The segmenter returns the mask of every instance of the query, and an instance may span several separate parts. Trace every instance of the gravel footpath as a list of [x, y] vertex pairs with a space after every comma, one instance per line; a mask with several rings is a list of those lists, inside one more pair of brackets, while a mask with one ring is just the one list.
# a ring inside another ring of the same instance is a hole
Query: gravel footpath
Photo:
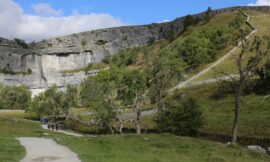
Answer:
[[54, 141], [50, 139], [41, 138], [27, 137], [23, 137], [21, 138], [17, 138], [24, 147], [25, 147], [26, 151], [26, 156], [20, 161], [23, 162], [81, 162], [75, 153], [74, 154], [71, 150], [64, 146], [58, 144]]

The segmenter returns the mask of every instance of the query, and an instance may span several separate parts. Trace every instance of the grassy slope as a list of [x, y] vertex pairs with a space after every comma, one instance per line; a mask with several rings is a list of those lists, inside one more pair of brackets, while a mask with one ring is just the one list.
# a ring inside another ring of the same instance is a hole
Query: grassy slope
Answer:
[[[206, 85], [190, 88], [185, 89], [198, 99], [206, 118], [207, 122], [206, 126], [201, 130], [210, 133], [221, 133], [230, 135], [233, 121], [234, 109], [234, 99], [232, 95], [230, 95], [224, 98], [217, 100], [208, 96], [212, 93], [213, 87], [212, 85]], [[263, 99], [267, 96], [256, 94], [250, 94], [242, 97], [242, 105], [240, 117], [239, 136], [246, 136], [270, 137], [270, 131], [269, 127], [270, 123], [269, 119], [270, 113], [270, 98]], [[258, 29], [257, 36], [263, 36], [269, 33], [270, 29], [270, 14], [262, 12], [254, 11], [247, 12], [251, 17], [251, 21]], [[224, 62], [220, 64], [217, 68], [223, 70], [229, 74], [237, 73], [237, 69], [235, 64], [233, 60], [230, 58]], [[211, 79], [217, 75], [212, 71], [211, 71], [194, 80], [194, 82], [200, 80]]]
[[[253, 25], [258, 29], [258, 32], [251, 38], [254, 38], [254, 36], [258, 36], [262, 37], [266, 35], [269, 35], [270, 30], [269, 25], [270, 27], [270, 13], [268, 13], [257, 11], [247, 11], [247, 14], [250, 15], [250, 20]], [[218, 64], [217, 69], [219, 69], [229, 74], [233, 74], [237, 73], [237, 68], [235, 63], [232, 58], [233, 57], [229, 57], [229, 58], [219, 65]], [[194, 81], [194, 82], [203, 80], [210, 79], [216, 76], [217, 74], [213, 71], [208, 71], [210, 72], [206, 73], [200, 77], [195, 80]], [[238, 54], [240, 50], [239, 50], [233, 55], [237, 55]], [[252, 42], [252, 39], [249, 41]], [[268, 57], [270, 57], [269, 55]]]
[[[181, 90], [197, 98], [206, 119], [206, 125], [200, 130], [205, 132], [212, 133], [225, 134], [230, 135], [232, 127], [234, 114], [234, 98], [232, 95], [228, 95], [219, 99], [214, 98], [212, 97], [216, 90], [219, 85], [215, 84], [211, 85], [207, 85], [199, 86], [191, 88]], [[270, 131], [269, 127], [270, 123], [269, 119], [270, 113], [270, 108], [269, 110], [270, 102], [270, 97], [264, 98], [267, 97], [263, 95], [253, 94], [242, 96], [242, 105], [240, 114], [239, 129], [239, 136], [269, 137], [270, 137]]]
[[[176, 55], [179, 53], [177, 49], [178, 49], [179, 45], [194, 34], [198, 33], [206, 29], [212, 29], [227, 26], [229, 22], [231, 22], [238, 12], [236, 11], [228, 13], [224, 13], [214, 16], [216, 17], [212, 18], [210, 22], [202, 24], [203, 23], [200, 23], [197, 25], [189, 27], [184, 33], [177, 37], [174, 41], [169, 43], [168, 42], [164, 43], [168, 45], [162, 46], [160, 49], [160, 42], [157, 43], [153, 45], [144, 47], [148, 49], [148, 53], [150, 53], [150, 55], [154, 55], [155, 58], [158, 54], [159, 53], [163, 52], [168, 53], [175, 53]], [[220, 57], [227, 53], [232, 47], [233, 46], [230, 46], [225, 49], [219, 52], [221, 53], [216, 57]], [[201, 65], [201, 66], [194, 70], [192, 73], [196, 73], [205, 67], [207, 65]], [[147, 57], [145, 53], [143, 53], [144, 57], [141, 57], [142, 59], [147, 60]], [[156, 45], [159, 47], [152, 47]], [[153, 59], [153, 57], [150, 58]]]
[[230, 161], [240, 162], [244, 161], [249, 162], [270, 161], [269, 157], [265, 155], [252, 152], [239, 146], [227, 147], [223, 144], [186, 137], [179, 137], [167, 134], [155, 135], [144, 135], [140, 136], [132, 135], [116, 135], [93, 137], [83, 137], [81, 138], [69, 136], [57, 133], [50, 132], [41, 129], [38, 122], [34, 122], [23, 120], [21, 115], [7, 115], [0, 114], [0, 146], [1, 144], [0, 153], [0, 161], [9, 162], [18, 161], [23, 158], [25, 151], [14, 138], [19, 137], [44, 137], [43, 133], [47, 132], [51, 135], [48, 137], [55, 140], [59, 143], [67, 146], [78, 155], [81, 160], [86, 162], [90, 161], [105, 162], [109, 161], [114, 162], [152, 162], [150, 161], [156, 162], [191, 161], [189, 162], [213, 161], [232, 162]]

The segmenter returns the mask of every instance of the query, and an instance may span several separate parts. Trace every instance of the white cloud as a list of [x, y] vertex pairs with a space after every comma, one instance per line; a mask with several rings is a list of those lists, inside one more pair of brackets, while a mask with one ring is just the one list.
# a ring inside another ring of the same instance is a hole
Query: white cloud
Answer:
[[270, 6], [270, 0], [258, 0], [254, 3], [250, 3], [249, 5], [252, 6]]
[[60, 10], [47, 10], [46, 12], [42, 9], [44, 11], [38, 10], [41, 12], [37, 15], [33, 15], [25, 14], [20, 6], [19, 6], [11, 0], [0, 0], [0, 37], [10, 38], [8, 39], [19, 38], [24, 39], [27, 41], [31, 41], [35, 40], [38, 41], [45, 38], [56, 37], [79, 32], [86, 31], [103, 28], [120, 26], [125, 25], [121, 20], [114, 17], [109, 14], [103, 13], [94, 13], [83, 15], [76, 11], [73, 15], [67, 16], [59, 16]]
[[172, 20], [165, 19], [163, 20], [159, 23], [163, 23], [170, 22]]
[[32, 6], [33, 9], [37, 15], [42, 16], [60, 16], [62, 14], [62, 10], [54, 10], [49, 4], [45, 3], [38, 3], [40, 4], [36, 4]]

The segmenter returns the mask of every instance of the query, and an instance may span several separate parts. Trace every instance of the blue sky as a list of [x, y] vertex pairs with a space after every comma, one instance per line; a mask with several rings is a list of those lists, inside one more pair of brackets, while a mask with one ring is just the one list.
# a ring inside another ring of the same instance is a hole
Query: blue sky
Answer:
[[247, 4], [256, 2], [253, 0], [15, 0], [24, 10], [27, 14], [28, 13], [34, 14], [32, 8], [32, 4], [45, 3], [50, 4], [51, 7], [57, 10], [62, 10], [64, 15], [71, 15], [75, 9], [81, 14], [98, 13], [108, 13], [115, 17], [120, 18], [124, 22], [130, 24], [143, 24], [155, 22], [159, 22], [165, 20], [171, 20], [177, 17], [192, 13], [195, 13], [203, 11], [209, 6], [213, 8], [220, 8]]
[[270, 0], [0, 0], [0, 37], [4, 37], [10, 39], [19, 38], [24, 39], [28, 42], [33, 41], [38, 41], [49, 38], [98, 29], [128, 25], [138, 25], [162, 22], [174, 19], [189, 14], [198, 13], [206, 10], [209, 6], [215, 9], [243, 5], [270, 5]]

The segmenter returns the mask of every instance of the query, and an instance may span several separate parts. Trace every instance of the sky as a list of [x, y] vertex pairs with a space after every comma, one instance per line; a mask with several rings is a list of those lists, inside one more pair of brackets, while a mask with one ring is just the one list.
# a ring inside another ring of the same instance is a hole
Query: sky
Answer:
[[65, 35], [84, 31], [88, 31], [96, 29], [129, 25], [138, 25], [163, 22], [172, 20], [178, 17], [184, 16], [188, 14], [198, 13], [204, 11], [209, 7], [215, 9], [243, 5], [270, 5], [270, 0], [0, 0], [0, 37], [3, 37], [11, 39], [17, 38], [24, 39], [28, 42], [33, 41], [39, 41], [43, 39]]

